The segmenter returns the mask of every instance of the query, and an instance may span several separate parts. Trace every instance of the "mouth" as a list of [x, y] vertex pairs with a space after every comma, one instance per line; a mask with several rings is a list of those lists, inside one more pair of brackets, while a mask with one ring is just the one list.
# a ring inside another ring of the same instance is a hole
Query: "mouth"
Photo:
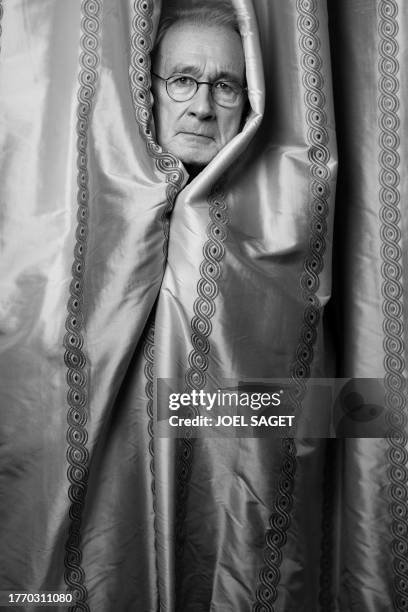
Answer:
[[210, 140], [214, 140], [214, 137], [208, 134], [198, 132], [182, 131], [178, 134], [185, 136], [193, 138]]

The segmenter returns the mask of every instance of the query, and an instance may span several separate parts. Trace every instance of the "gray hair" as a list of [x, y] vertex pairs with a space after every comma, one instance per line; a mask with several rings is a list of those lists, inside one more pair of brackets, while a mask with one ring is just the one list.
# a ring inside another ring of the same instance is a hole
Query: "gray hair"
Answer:
[[194, 4], [188, 8], [187, 7], [173, 6], [169, 3], [164, 11], [160, 22], [156, 39], [153, 51], [154, 54], [166, 32], [176, 23], [184, 22], [192, 24], [216, 26], [228, 28], [240, 34], [238, 22], [233, 8], [230, 2], [217, 0], [214, 2], [207, 2], [205, 6], [202, 3], [198, 4]]

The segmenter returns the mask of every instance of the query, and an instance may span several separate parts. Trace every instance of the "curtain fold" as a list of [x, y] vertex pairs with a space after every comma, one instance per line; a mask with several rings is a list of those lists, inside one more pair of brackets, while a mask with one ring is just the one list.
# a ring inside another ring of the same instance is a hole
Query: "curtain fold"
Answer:
[[[403, 170], [406, 165], [407, 153], [404, 135], [407, 126], [405, 58], [406, 42], [407, 7], [402, 1], [347, 3], [341, 7], [334, 2], [329, 2], [331, 45], [334, 74], [337, 134], [339, 143], [339, 176], [336, 208], [335, 301], [339, 314], [341, 337], [338, 348], [339, 374], [345, 376], [384, 380], [384, 397], [378, 397], [378, 403], [387, 409], [388, 440], [348, 440], [343, 449], [344, 474], [342, 488], [342, 522], [345, 538], [341, 551], [341, 572], [339, 578], [339, 600], [342, 608], [386, 610], [404, 610], [408, 604], [406, 588], [407, 513], [406, 362], [406, 312], [404, 290], [406, 272], [406, 181]], [[361, 558], [370, 559], [361, 566]]]

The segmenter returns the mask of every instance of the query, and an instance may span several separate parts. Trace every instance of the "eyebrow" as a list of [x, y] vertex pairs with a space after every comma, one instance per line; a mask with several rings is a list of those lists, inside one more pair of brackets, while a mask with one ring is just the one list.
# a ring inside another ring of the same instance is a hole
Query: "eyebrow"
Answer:
[[[194, 77], [200, 78], [200, 68], [195, 65], [192, 65], [180, 63], [174, 66], [171, 71], [171, 76], [178, 73], [190, 75]], [[210, 82], [215, 82], [221, 80], [233, 81], [241, 84], [241, 80], [237, 74], [226, 71], [222, 71]]]

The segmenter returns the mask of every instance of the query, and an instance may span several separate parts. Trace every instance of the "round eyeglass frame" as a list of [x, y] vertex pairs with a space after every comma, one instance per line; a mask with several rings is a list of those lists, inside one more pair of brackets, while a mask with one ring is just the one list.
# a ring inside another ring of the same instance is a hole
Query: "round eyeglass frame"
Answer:
[[[224, 81], [221, 79], [212, 82], [200, 81], [189, 75], [178, 74], [165, 78], [152, 71], [152, 75], [158, 78], [164, 82], [166, 87], [166, 92], [170, 99], [176, 102], [185, 102], [193, 98], [197, 92], [200, 85], [208, 85], [210, 88], [211, 95], [214, 102], [219, 106], [226, 108], [234, 108], [240, 104], [242, 93], [247, 91], [247, 87], [244, 87], [235, 82], [233, 84], [241, 89], [237, 94], [236, 102], [232, 104], [222, 104], [216, 100], [213, 91], [213, 87], [218, 83]], [[174, 98], [169, 91], [169, 80], [184, 77], [191, 79], [195, 84], [195, 89], [189, 97], [181, 99]], [[226, 83], [230, 83], [229, 81], [225, 81]]]

